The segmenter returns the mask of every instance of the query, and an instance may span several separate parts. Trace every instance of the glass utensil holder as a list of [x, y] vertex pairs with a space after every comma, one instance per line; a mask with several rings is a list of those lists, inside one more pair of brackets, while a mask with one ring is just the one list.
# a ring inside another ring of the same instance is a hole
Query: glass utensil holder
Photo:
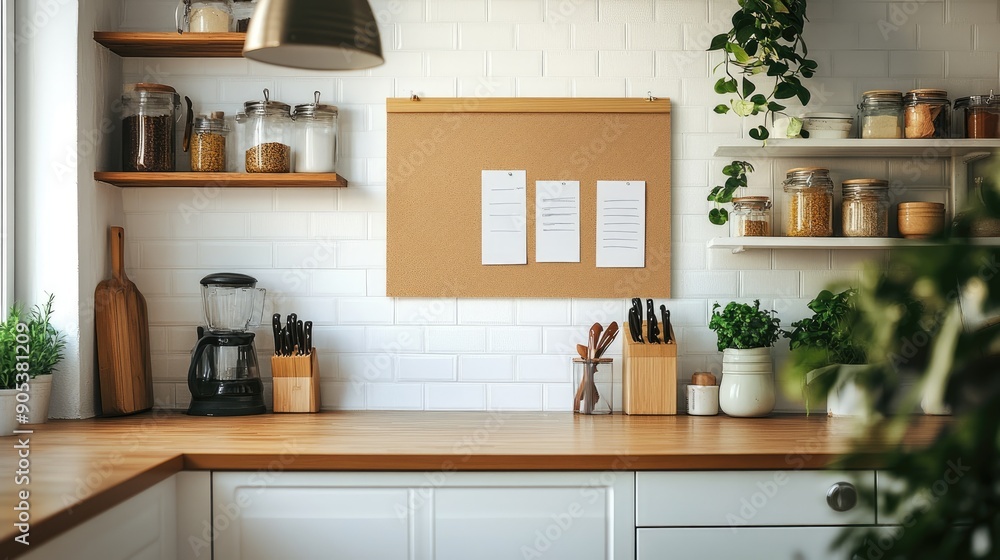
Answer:
[[572, 386], [574, 391], [573, 408], [575, 413], [599, 415], [612, 413], [613, 385], [613, 358], [602, 358], [591, 360], [576, 357], [573, 361], [574, 382]]

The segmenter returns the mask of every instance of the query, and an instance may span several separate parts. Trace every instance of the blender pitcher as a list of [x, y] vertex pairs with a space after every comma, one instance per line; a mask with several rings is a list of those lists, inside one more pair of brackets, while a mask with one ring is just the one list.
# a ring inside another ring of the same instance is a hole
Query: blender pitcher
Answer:
[[256, 287], [256, 279], [246, 275], [234, 273], [219, 273], [204, 277], [201, 282], [206, 322], [210, 331], [218, 333], [245, 332], [254, 327], [261, 326], [266, 289]]

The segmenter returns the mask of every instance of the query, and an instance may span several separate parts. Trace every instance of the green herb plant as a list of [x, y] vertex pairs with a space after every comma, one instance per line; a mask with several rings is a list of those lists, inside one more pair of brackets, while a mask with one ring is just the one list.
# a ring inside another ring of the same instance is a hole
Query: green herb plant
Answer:
[[[26, 361], [17, 359], [17, 355], [24, 355], [23, 351], [18, 351], [18, 346], [27, 346], [29, 350], [27, 362], [29, 366], [29, 373], [32, 378], [53, 373], [58, 363], [64, 358], [65, 338], [51, 323], [53, 309], [54, 295], [50, 295], [44, 306], [34, 306], [25, 317], [23, 304], [15, 303], [9, 309], [6, 317], [0, 325], [0, 389], [9, 389], [15, 387], [17, 363]], [[26, 345], [17, 343], [19, 333], [17, 327], [20, 322], [26, 323], [28, 340]]]
[[784, 332], [780, 328], [780, 319], [775, 316], [775, 312], [760, 309], [760, 301], [755, 299], [753, 307], [748, 304], [733, 302], [728, 303], [721, 312], [717, 311], [722, 305], [714, 303], [709, 328], [716, 332], [718, 340], [717, 344], [718, 350], [722, 351], [728, 348], [739, 349], [747, 349], [772, 346]]
[[[763, 114], [765, 123], [776, 114], [787, 108], [777, 101], [795, 98], [805, 107], [811, 99], [811, 94], [801, 81], [813, 77], [818, 66], [817, 62], [808, 58], [808, 49], [803, 37], [807, 5], [806, 0], [738, 0], [739, 9], [732, 15], [732, 29], [713, 38], [708, 51], [722, 51], [725, 58], [714, 70], [723, 67], [726, 75], [717, 80], [714, 86], [715, 92], [728, 97], [728, 102], [717, 105], [713, 111], [720, 114], [732, 113], [741, 118], [754, 117]], [[738, 180], [740, 173], [753, 172], [750, 164], [744, 161], [734, 161], [723, 170], [728, 179], [725, 185], [714, 187], [707, 199], [716, 205], [710, 212], [709, 219], [713, 224], [722, 225], [728, 220], [728, 214], [720, 205], [731, 201], [733, 193], [747, 182]], [[769, 92], [760, 93], [751, 78], [759, 74], [774, 79]], [[764, 142], [771, 136], [766, 126], [762, 124], [748, 131], [751, 138]], [[800, 119], [792, 119], [789, 129], [790, 135], [798, 132], [801, 127]]]

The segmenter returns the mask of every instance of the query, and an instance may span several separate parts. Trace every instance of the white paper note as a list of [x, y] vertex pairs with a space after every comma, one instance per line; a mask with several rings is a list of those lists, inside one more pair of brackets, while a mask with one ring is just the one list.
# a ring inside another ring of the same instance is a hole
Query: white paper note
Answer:
[[597, 229], [596, 266], [604, 268], [629, 267], [644, 267], [646, 215], [645, 208], [645, 181], [597, 181]]
[[504, 170], [500, 171], [484, 170], [482, 174], [482, 265], [527, 264], [526, 248], [527, 244], [526, 225], [526, 170]]
[[536, 253], [535, 262], [580, 262], [580, 212], [579, 181], [536, 181], [536, 235], [535, 239]]

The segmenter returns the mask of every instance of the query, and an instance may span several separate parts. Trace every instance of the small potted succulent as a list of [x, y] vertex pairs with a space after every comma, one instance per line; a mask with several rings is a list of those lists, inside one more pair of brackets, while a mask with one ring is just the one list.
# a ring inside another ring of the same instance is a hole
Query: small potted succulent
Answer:
[[[47, 418], [51, 391], [52, 375], [57, 364], [62, 360], [65, 347], [65, 338], [51, 323], [54, 295], [50, 295], [44, 306], [34, 306], [25, 316], [23, 306], [17, 303], [11, 306], [4, 321], [0, 325], [0, 394], [0, 434], [8, 435], [16, 426], [17, 404], [25, 404], [27, 409], [25, 423], [34, 424], [44, 423]], [[28, 397], [18, 397], [18, 393], [25, 393]]]
[[709, 328], [717, 333], [719, 350], [723, 352], [722, 382], [720, 388], [720, 407], [728, 416], [757, 417], [770, 414], [775, 404], [775, 394], [773, 374], [773, 361], [770, 349], [784, 332], [780, 328], [780, 320], [775, 316], [775, 312], [760, 309], [760, 300], [755, 300], [753, 305], [731, 302], [720, 311], [718, 302], [714, 305]]

